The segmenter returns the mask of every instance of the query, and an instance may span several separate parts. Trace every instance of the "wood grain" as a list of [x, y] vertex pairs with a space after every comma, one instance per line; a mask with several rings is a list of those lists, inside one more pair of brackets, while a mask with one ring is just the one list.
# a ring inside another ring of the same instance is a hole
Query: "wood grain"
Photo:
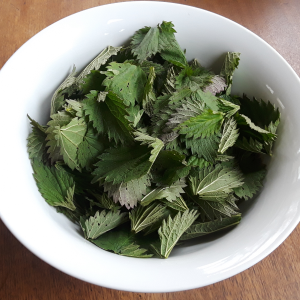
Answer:
[[[71, 277], [55, 269], [42, 261], [30, 252], [21, 244], [14, 237], [0, 220], [0, 300], [19, 299], [57, 300], [64, 299], [76, 300], [83, 299], [100, 299], [131, 300], [135, 299], [150, 300], [179, 300], [184, 299], [195, 300], [220, 299], [233, 300], [240, 299], [245, 300], [256, 299], [296, 300], [300, 299], [300, 252], [299, 248], [300, 232], [299, 225], [279, 248], [262, 261], [246, 271], [231, 278], [207, 287], [183, 292], [156, 294], [131, 293], [107, 289], [86, 283]], [[179, 0], [177, 1], [164, 1], [189, 5], [205, 9], [224, 16], [239, 23], [260, 36], [276, 49], [300, 76], [300, 0]], [[56, 21], [73, 13], [95, 6], [122, 1], [106, 0], [16, 0], [8, 1], [0, 0], [0, 69], [19, 47], [39, 31]]]

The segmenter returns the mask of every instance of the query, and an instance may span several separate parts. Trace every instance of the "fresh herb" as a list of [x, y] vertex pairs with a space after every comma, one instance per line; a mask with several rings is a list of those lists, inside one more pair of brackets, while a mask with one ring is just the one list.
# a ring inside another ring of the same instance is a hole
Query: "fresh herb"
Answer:
[[54, 93], [51, 100], [51, 113], [47, 125], [41, 125], [29, 117], [33, 129], [28, 138], [28, 149], [38, 189], [49, 205], [53, 206], [82, 228], [84, 237], [102, 249], [126, 256], [143, 258], [152, 257], [167, 258], [178, 242], [215, 232], [238, 224], [242, 220], [238, 207], [241, 202], [250, 199], [257, 194], [262, 187], [266, 171], [262, 157], [271, 155], [280, 119], [280, 112], [269, 102], [231, 94], [234, 71], [239, 67], [240, 53], [232, 52], [225, 55], [223, 66], [218, 75], [206, 69], [196, 60], [188, 62], [182, 49], [176, 40], [174, 27], [171, 22], [163, 22], [155, 28], [146, 27], [139, 30], [134, 34], [129, 45], [122, 47], [108, 46], [77, 75], [75, 67]]

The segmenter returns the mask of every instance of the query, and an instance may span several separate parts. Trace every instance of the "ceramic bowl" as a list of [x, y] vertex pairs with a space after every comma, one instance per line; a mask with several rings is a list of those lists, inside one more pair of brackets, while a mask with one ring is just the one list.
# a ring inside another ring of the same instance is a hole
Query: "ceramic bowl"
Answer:
[[[2, 220], [16, 237], [31, 251], [40, 258], [56, 268], [70, 275], [91, 283], [109, 288], [139, 292], [168, 292], [196, 288], [214, 283], [234, 275], [252, 266], [268, 255], [285, 240], [299, 222], [300, 176], [300, 133], [299, 103], [300, 85], [299, 78], [283, 58], [263, 40], [245, 28], [223, 17], [201, 9], [170, 3], [137, 1], [101, 6], [80, 12], [59, 21], [43, 30], [28, 41], [11, 57], [0, 72], [1, 100], [1, 166], [2, 172], [0, 210]], [[30, 131], [27, 114], [41, 123], [45, 123], [49, 114], [51, 94], [70, 71], [74, 63], [79, 71], [107, 45], [118, 46], [124, 44], [137, 29], [146, 26], [155, 26], [164, 20], [173, 22], [177, 31], [176, 35], [181, 47], [186, 49], [188, 59], [197, 58], [203, 66], [209, 67], [218, 73], [225, 52], [234, 51], [242, 53], [240, 65], [234, 76], [233, 93], [242, 94], [268, 100], [278, 106], [282, 114], [282, 120], [279, 130], [279, 135], [262, 192], [245, 208], [242, 222], [232, 230], [215, 238], [205, 238], [201, 243], [175, 249], [168, 259], [140, 259], [119, 256], [102, 250], [85, 240], [79, 232], [79, 228], [45, 202], [36, 186], [26, 148], [26, 139]]]

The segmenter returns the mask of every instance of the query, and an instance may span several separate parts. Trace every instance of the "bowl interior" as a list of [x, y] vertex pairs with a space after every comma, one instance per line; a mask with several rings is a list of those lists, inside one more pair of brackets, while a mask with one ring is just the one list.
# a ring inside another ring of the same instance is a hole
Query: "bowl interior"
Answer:
[[[13, 55], [0, 72], [0, 82], [5, 113], [2, 117], [2, 136], [6, 146], [1, 148], [3, 170], [6, 174], [3, 180], [3, 195], [0, 201], [1, 218], [16, 237], [37, 256], [64, 272], [83, 280], [106, 287], [137, 292], [164, 292], [184, 290], [203, 286], [219, 281], [243, 271], [263, 258], [276, 248], [290, 233], [299, 222], [300, 171], [300, 135], [296, 133], [300, 129], [299, 104], [296, 97], [300, 94], [300, 83], [296, 74], [281, 56], [260, 38], [238, 24], [212, 13], [188, 6], [156, 2], [127, 2], [98, 7], [75, 14], [50, 26], [32, 38]], [[60, 83], [69, 73], [74, 63], [79, 71], [107, 45], [118, 46], [124, 44], [137, 29], [146, 26], [155, 26], [164, 20], [174, 22], [179, 43], [186, 51], [188, 59], [197, 58], [202, 65], [218, 73], [225, 53], [230, 50], [242, 53], [240, 65], [234, 76], [233, 93], [242, 94], [268, 100], [278, 106], [282, 114], [282, 120], [274, 153], [269, 165], [264, 188], [257, 198], [247, 206], [241, 224], [218, 238], [205, 238], [201, 243], [175, 249], [167, 260], [153, 259], [138, 259], [118, 256], [99, 249], [82, 238], [77, 227], [47, 204], [40, 195], [34, 181], [26, 147], [26, 139], [31, 129], [26, 114], [44, 125], [49, 116], [51, 95]]]

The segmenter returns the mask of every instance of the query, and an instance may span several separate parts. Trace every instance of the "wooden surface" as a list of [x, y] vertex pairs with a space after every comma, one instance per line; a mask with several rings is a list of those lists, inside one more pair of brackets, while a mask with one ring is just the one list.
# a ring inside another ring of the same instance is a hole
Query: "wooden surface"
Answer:
[[[224, 299], [233, 300], [240, 299], [244, 300], [273, 299], [279, 300], [284, 299], [300, 299], [300, 227], [298, 226], [282, 245], [260, 263], [238, 275], [226, 280], [207, 287], [176, 293], [154, 294], [132, 293], [112, 290], [92, 285], [73, 278], [53, 268], [36, 257], [17, 241], [0, 220], [0, 300], [47, 299], [56, 300], [65, 299], [76, 300], [82, 299], [149, 300], [186, 299], [193, 300]], [[300, 0], [179, 0], [177, 1], [166, 1], [194, 6], [220, 14], [241, 24], [260, 36], [276, 49], [300, 76]], [[39, 31], [58, 20], [66, 16], [91, 7], [121, 1], [107, 0], [19, 0], [0, 0], [0, 69], [19, 47]]]

